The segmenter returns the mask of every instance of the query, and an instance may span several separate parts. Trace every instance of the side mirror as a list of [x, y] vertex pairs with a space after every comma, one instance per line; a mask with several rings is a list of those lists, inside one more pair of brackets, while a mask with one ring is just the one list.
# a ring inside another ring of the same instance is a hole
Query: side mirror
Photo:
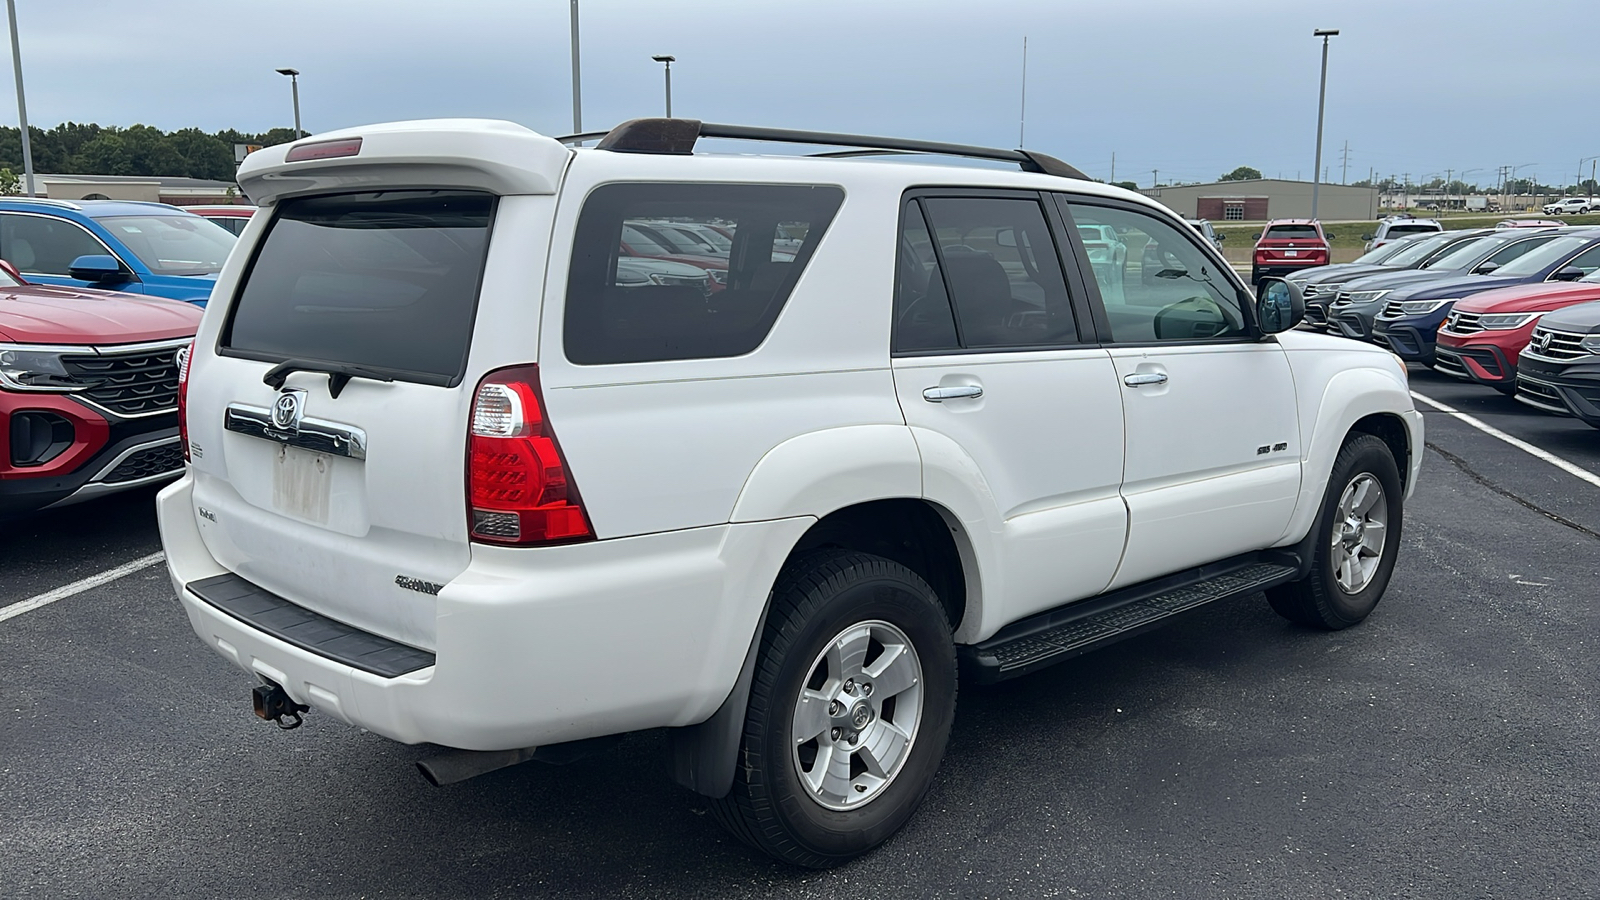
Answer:
[[1575, 266], [1565, 266], [1553, 274], [1553, 280], [1567, 282], [1579, 280], [1587, 274], [1584, 270]]
[[1219, 243], [1227, 241], [1227, 236], [1224, 234], [1217, 234], [1213, 237]]
[[1013, 248], [1017, 246], [1017, 240], [1015, 230], [1009, 227], [998, 230], [996, 234], [996, 241], [999, 246]]
[[1500, 268], [1502, 264], [1495, 262], [1484, 262], [1474, 269], [1472, 274], [1476, 274], [1487, 275], [1492, 273]]
[[1258, 232], [1251, 235], [1251, 240], [1257, 240], [1261, 240], [1262, 234]]
[[1283, 278], [1268, 277], [1261, 280], [1258, 290], [1256, 308], [1258, 324], [1264, 334], [1274, 334], [1290, 330], [1304, 318], [1305, 304], [1303, 293], [1297, 285]]
[[125, 280], [128, 276], [118, 261], [114, 257], [107, 255], [84, 255], [73, 260], [69, 267], [69, 276], [78, 280], [93, 282], [112, 282]]

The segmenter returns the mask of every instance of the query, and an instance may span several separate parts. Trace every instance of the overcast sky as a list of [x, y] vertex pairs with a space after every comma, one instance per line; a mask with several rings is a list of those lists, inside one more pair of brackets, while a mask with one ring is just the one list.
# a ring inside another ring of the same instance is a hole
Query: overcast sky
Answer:
[[[1594, 102], [1600, 69], [1596, 0], [1349, 0], [1291, 3], [1263, 0], [581, 0], [583, 122], [587, 131], [662, 110], [662, 71], [651, 54], [673, 53], [674, 112], [703, 120], [895, 135], [1011, 147], [1018, 143], [1023, 37], [1028, 36], [1026, 144], [1108, 179], [1115, 153], [1117, 180], [1210, 180], [1238, 165], [1309, 180], [1314, 152], [1320, 45], [1313, 28], [1336, 28], [1330, 62], [1323, 164], [1338, 182], [1343, 144], [1350, 143], [1348, 179], [1408, 172], [1413, 180], [1478, 168], [1467, 180], [1492, 183], [1494, 166], [1533, 163], [1517, 173], [1555, 184], [1574, 180], [1580, 158], [1600, 153]], [[66, 121], [259, 131], [292, 124], [289, 84], [274, 68], [300, 68], [303, 125], [313, 132], [380, 121], [443, 116], [503, 117], [552, 135], [571, 132], [569, 0], [16, 0], [30, 121], [45, 128]], [[15, 108], [0, 98], [0, 121], [15, 125]]]

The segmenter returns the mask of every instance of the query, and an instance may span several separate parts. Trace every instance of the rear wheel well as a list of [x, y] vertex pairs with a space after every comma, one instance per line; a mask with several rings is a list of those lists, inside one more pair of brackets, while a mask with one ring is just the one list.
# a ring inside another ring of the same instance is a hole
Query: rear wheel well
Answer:
[[1351, 427], [1351, 434], [1363, 433], [1372, 435], [1384, 441], [1393, 455], [1400, 473], [1402, 488], [1406, 488], [1410, 472], [1411, 447], [1409, 434], [1402, 420], [1397, 416], [1390, 414], [1373, 414], [1359, 420]]
[[960, 626], [967, 604], [966, 577], [953, 529], [931, 504], [921, 499], [891, 499], [864, 503], [834, 511], [820, 520], [803, 535], [792, 550], [790, 556], [814, 549], [833, 548], [858, 551], [889, 559], [910, 569], [926, 581], [938, 596], [947, 613], [952, 631]]

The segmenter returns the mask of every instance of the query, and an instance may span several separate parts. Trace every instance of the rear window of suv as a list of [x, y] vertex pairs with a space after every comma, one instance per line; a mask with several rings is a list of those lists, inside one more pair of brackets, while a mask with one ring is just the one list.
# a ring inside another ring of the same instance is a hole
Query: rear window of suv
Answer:
[[1436, 233], [1442, 230], [1436, 225], [1417, 224], [1407, 225], [1390, 225], [1386, 232], [1386, 237], [1391, 238], [1403, 235], [1422, 233]]
[[274, 362], [290, 359], [363, 366], [409, 381], [452, 386], [460, 379], [467, 354], [495, 204], [493, 195], [459, 191], [387, 191], [284, 199], [256, 253], [223, 333], [222, 348], [228, 354]]
[[[620, 183], [598, 187], [588, 196], [578, 220], [566, 296], [564, 339], [566, 357], [576, 364], [606, 364], [738, 356], [752, 351], [766, 338], [842, 201], [845, 193], [835, 186], [684, 183]], [[670, 240], [650, 238], [663, 223], [710, 229], [730, 238], [727, 255], [689, 254], [673, 248]]]
[[1321, 236], [1313, 225], [1275, 225], [1269, 227], [1262, 237], [1268, 239], [1319, 239]]

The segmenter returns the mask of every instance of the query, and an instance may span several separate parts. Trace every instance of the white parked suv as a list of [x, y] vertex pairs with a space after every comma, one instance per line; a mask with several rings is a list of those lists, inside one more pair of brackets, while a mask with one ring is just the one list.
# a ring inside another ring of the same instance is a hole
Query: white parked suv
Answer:
[[1568, 197], [1543, 206], [1542, 209], [1545, 214], [1549, 215], [1586, 213], [1600, 207], [1600, 199], [1593, 199], [1585, 197]]
[[[1301, 310], [1287, 282], [1266, 279], [1259, 302], [1210, 244], [1166, 208], [1039, 153], [654, 119], [625, 123], [582, 150], [503, 121], [437, 120], [362, 127], [254, 152], [239, 169], [241, 187], [261, 206], [225, 267], [182, 373], [187, 474], [158, 498], [172, 582], [200, 639], [254, 676], [257, 714], [292, 728], [309, 709], [395, 740], [453, 748], [421, 766], [439, 784], [532, 758], [565, 759], [623, 732], [669, 728], [678, 780], [708, 797], [717, 817], [747, 843], [799, 865], [830, 866], [883, 842], [913, 814], [939, 766], [954, 716], [958, 677], [987, 682], [1022, 674], [1141, 631], [1213, 600], [1262, 593], [1289, 620], [1331, 630], [1360, 623], [1383, 595], [1398, 551], [1403, 501], [1416, 483], [1424, 435], [1397, 358], [1369, 345], [1292, 330]], [[730, 238], [724, 282], [638, 278], [618, 238], [636, 220], [704, 225]], [[704, 154], [695, 144], [713, 136], [1010, 160], [1022, 171], [866, 159]], [[1128, 254], [1124, 269], [1157, 258], [1161, 271], [1126, 273], [1091, 264], [1083, 242], [1096, 225], [1154, 253]]]

